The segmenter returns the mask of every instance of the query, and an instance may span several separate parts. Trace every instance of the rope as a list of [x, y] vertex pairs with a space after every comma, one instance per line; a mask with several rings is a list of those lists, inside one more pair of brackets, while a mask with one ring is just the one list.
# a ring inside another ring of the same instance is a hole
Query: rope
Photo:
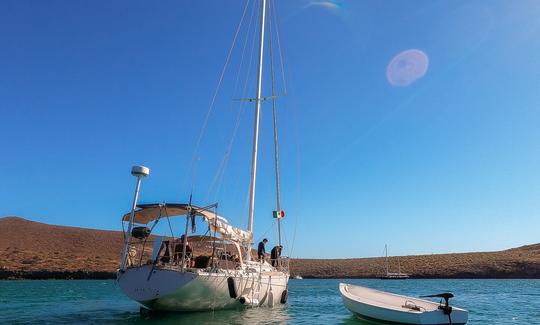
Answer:
[[241, 19], [237, 27], [231, 46], [229, 50], [222, 70], [220, 75], [219, 80], [208, 109], [196, 143], [196, 145], [188, 172], [193, 170], [192, 181], [192, 186], [191, 191], [193, 192], [195, 182], [196, 172], [195, 161], [196, 161], [200, 145], [202, 139], [206, 130], [209, 118], [213, 110], [216, 99], [220, 89], [226, 71], [234, 48], [236, 43], [237, 38], [245, 16], [250, 0], [247, 0], [243, 11]]
[[[292, 133], [295, 147], [295, 151], [296, 183], [296, 200], [300, 202], [301, 192], [302, 188], [300, 184], [302, 184], [300, 171], [301, 169], [301, 158], [300, 143], [299, 139], [298, 130], [295, 128]], [[294, 97], [290, 97], [291, 105], [289, 107], [294, 125], [297, 125], [299, 120], [298, 111], [298, 106], [294, 104]], [[292, 256], [294, 250], [297, 232], [298, 224], [301, 220], [301, 215], [295, 215], [294, 220], [294, 228], [292, 242], [290, 252], [290, 256]]]
[[[217, 170], [207, 194], [207, 199], [208, 201], [215, 186], [217, 189], [214, 196], [214, 201], [216, 201], [220, 191], [226, 169], [227, 169], [228, 163], [232, 149], [241, 121], [241, 117], [245, 111], [245, 102], [241, 102], [237, 115], [232, 135], [221, 162]], [[255, 27], [252, 42], [249, 63], [248, 62], [246, 76], [241, 97], [245, 97], [247, 93], [247, 87], [249, 83], [249, 78], [253, 60], [253, 55], [255, 47], [255, 39], [256, 29]], [[248, 34], [256, 9], [254, 5], [246, 33], [246, 37], [243, 48], [241, 61], [237, 75], [234, 90], [234, 94], [236, 92], [244, 57], [245, 50], [249, 38]], [[258, 23], [258, 17], [256, 21]]]
[[[269, 10], [270, 19], [269, 20], [269, 35], [270, 33], [269, 41], [270, 55], [271, 77], [271, 94], [272, 98], [271, 101], [272, 105], [273, 123], [273, 131], [275, 167], [276, 198], [277, 210], [279, 214], [281, 210], [280, 183], [279, 170], [279, 148], [278, 144], [277, 123], [277, 113], [275, 105], [276, 100], [275, 98], [274, 57], [273, 46], [272, 37], [273, 39], [272, 30], [272, 12], [273, 11]], [[278, 227], [279, 245], [281, 245], [281, 220], [278, 215]], [[270, 4], [268, 8], [271, 8]]]
[[282, 79], [284, 95], [286, 95], [287, 92], [286, 87], [285, 76], [283, 58], [280, 39], [279, 32], [279, 30], [277, 22], [277, 11], [275, 8], [275, 1], [270, 1], [270, 2], [273, 7], [273, 11], [272, 9], [273, 16], [271, 16], [271, 18], [273, 17], [275, 22], [274, 21], [276, 28], [276, 35], [278, 46], [278, 50], [280, 61]]
[[[167, 219], [169, 227], [169, 228], [171, 232], [172, 241], [174, 242], [174, 235], [170, 221], [170, 219], [167, 212], [167, 208], [165, 206], [165, 215]], [[160, 209], [161, 211], [161, 208]]]
[[[214, 264], [215, 245], [215, 241], [217, 228], [217, 215], [218, 217], [217, 210], [217, 204], [214, 208], [215, 224], [214, 234], [213, 239], [212, 258], [212, 264]], [[213, 290], [213, 296], [212, 309], [212, 313], [214, 316], [215, 308], [215, 302], [217, 290]], [[212, 269], [214, 269], [214, 265], [212, 265]], [[209, 279], [211, 279], [210, 273], [209, 275]]]
[[[276, 98], [275, 97], [275, 80], [274, 59], [273, 32], [273, 25], [276, 24], [276, 36], [278, 39], [278, 45], [279, 43], [279, 34], [275, 20], [276, 14], [274, 2], [269, 3], [269, 28], [270, 36], [269, 40], [271, 73], [271, 85], [272, 107], [274, 130], [274, 143], [275, 165], [276, 188], [277, 210], [280, 211], [282, 207], [281, 205], [280, 188], [279, 165], [279, 152], [277, 128], [277, 111], [275, 105]], [[277, 219], [278, 229], [279, 245], [282, 245], [281, 236], [283, 235], [286, 247], [288, 243], [285, 232], [281, 233], [281, 225], [282, 219]], [[279, 53], [282, 72], [282, 80], [285, 93], [285, 86], [284, 70], [281, 49], [280, 45], [279, 45]]]
[[274, 229], [276, 221], [277, 220], [273, 220], [272, 224], [268, 227], [264, 233], [256, 240], [256, 242], [260, 242], [263, 238], [265, 238], [267, 233], [271, 230]]
[[216, 241], [215, 243], [217, 228], [217, 207], [215, 207], [214, 214], [215, 215], [214, 222], [214, 234], [212, 240], [213, 240], [212, 247], [212, 258], [211, 256], [212, 269], [215, 269], [214, 262], [215, 253], [215, 249]]

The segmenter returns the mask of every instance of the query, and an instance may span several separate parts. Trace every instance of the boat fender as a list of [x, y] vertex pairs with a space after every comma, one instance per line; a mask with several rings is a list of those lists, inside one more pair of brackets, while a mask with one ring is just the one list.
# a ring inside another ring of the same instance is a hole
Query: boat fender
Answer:
[[281, 304], [285, 304], [287, 302], [288, 294], [288, 290], [286, 289], [282, 292], [280, 302]]
[[268, 305], [269, 307], [273, 307], [274, 305], [274, 300], [272, 288], [271, 283], [271, 275], [269, 278], [269, 284], [268, 301]]
[[238, 295], [237, 294], [235, 283], [235, 281], [233, 277], [229, 277], [227, 280], [228, 285], [229, 295], [232, 299], [236, 299]]
[[270, 288], [268, 299], [268, 307], [273, 307], [274, 305], [274, 300], [273, 293]]

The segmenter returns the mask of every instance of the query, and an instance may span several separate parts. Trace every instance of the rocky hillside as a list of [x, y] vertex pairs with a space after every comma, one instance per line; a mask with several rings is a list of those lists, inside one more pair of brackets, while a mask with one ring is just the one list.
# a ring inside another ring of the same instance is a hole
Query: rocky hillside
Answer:
[[[497, 252], [489, 252], [404, 256], [398, 257], [402, 272], [408, 273], [412, 278], [540, 278], [540, 244], [536, 244]], [[291, 265], [291, 273], [301, 275], [306, 278], [323, 278], [327, 277], [340, 278], [366, 278], [375, 276], [383, 271], [385, 264], [382, 258], [357, 258], [353, 259], [296, 259]], [[390, 258], [391, 271], [397, 272], [397, 258]]]
[[[72, 227], [50, 225], [31, 221], [16, 217], [0, 218], [0, 278], [114, 278], [118, 266], [123, 237], [121, 232], [87, 229]], [[536, 244], [497, 252], [404, 256], [399, 258], [402, 271], [409, 274], [414, 278], [540, 278], [540, 244]], [[383, 269], [385, 261], [381, 258], [355, 258], [353, 259], [295, 259], [291, 261], [291, 275], [300, 275], [306, 278], [349, 278], [358, 277], [363, 278], [376, 277]], [[397, 260], [391, 257], [390, 262], [393, 271], [395, 271]]]
[[0, 218], [0, 278], [10, 277], [47, 278], [61, 278], [112, 277], [118, 267], [123, 239], [121, 232], [88, 229], [51, 225], [30, 221], [16, 217]]

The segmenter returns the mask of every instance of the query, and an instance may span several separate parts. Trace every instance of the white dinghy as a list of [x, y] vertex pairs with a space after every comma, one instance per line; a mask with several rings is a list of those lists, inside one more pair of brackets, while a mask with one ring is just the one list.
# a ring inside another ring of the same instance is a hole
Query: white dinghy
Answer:
[[437, 303], [431, 301], [389, 293], [355, 285], [340, 283], [339, 289], [345, 306], [352, 312], [359, 317], [368, 320], [388, 322], [403, 324], [428, 324], [432, 325], [439, 324], [465, 324], [468, 319], [468, 311], [457, 307], [449, 306], [449, 299], [454, 296], [450, 293], [445, 293], [436, 295], [426, 296], [424, 297], [441, 297], [445, 302]]

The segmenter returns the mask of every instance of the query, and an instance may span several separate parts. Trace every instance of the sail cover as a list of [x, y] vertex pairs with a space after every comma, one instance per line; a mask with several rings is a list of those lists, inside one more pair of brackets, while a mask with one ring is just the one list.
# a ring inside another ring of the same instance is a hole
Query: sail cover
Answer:
[[[145, 204], [137, 205], [134, 216], [134, 223], [143, 224], [147, 224], [152, 221], [163, 217], [184, 216], [189, 214], [190, 204], [170, 203], [162, 204]], [[218, 233], [228, 239], [249, 243], [251, 242], [252, 237], [251, 233], [238, 228], [234, 227], [228, 223], [227, 219], [207, 209], [191, 205], [191, 209], [195, 212], [195, 215], [200, 216], [209, 224], [210, 230]], [[123, 221], [130, 221], [130, 213], [126, 213], [122, 218]]]

